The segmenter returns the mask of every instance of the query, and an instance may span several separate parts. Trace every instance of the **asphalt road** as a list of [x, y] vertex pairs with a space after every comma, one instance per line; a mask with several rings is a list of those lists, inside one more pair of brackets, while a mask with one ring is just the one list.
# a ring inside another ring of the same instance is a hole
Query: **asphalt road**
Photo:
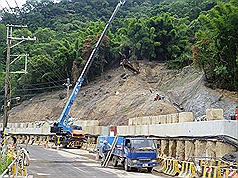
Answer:
[[84, 150], [78, 149], [62, 149], [56, 150], [58, 149], [43, 148], [39, 146], [27, 146], [27, 150], [29, 151], [30, 161], [30, 165], [27, 169], [29, 177], [38, 178], [95, 178], [93, 177], [102, 178], [159, 178], [164, 177], [153, 171], [152, 173], [143, 172], [137, 172], [133, 171], [129, 172], [124, 171], [122, 167], [113, 168], [109, 163], [109, 167], [103, 169], [100, 165], [100, 161], [95, 161], [95, 155]]

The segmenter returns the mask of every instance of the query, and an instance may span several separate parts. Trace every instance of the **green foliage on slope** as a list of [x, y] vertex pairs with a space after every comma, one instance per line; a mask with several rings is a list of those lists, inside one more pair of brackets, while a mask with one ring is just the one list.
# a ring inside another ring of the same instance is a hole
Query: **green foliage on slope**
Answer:
[[[93, 80], [96, 76], [100, 76], [104, 71], [113, 66], [119, 66], [119, 61], [122, 59], [118, 52], [128, 53], [129, 48], [132, 52], [132, 59], [137, 60], [146, 60], [167, 62], [167, 67], [172, 68], [179, 69], [187, 65], [196, 64], [204, 70], [206, 75], [207, 81], [213, 83], [218, 87], [230, 90], [238, 90], [237, 81], [237, 63], [238, 59], [237, 50], [237, 35], [234, 31], [237, 26], [237, 2], [232, 0], [128, 0], [124, 6], [120, 8], [106, 37], [96, 56], [92, 66], [89, 71], [87, 76], [87, 80]], [[74, 0], [70, 1], [64, 0], [58, 3], [54, 3], [49, 0], [43, 0], [39, 2], [32, 0], [24, 4], [23, 8], [6, 9], [0, 11], [1, 16], [0, 27], [0, 88], [4, 87], [4, 77], [6, 54], [6, 24], [28, 25], [28, 28], [16, 28], [13, 32], [13, 37], [29, 36], [38, 38], [35, 42], [25, 42], [11, 49], [11, 54], [18, 54], [28, 53], [28, 74], [11, 74], [12, 97], [21, 95], [23, 98], [27, 98], [38, 93], [63, 88], [62, 84], [66, 82], [66, 78], [76, 81], [90, 54], [114, 9], [118, 1], [110, 0]], [[22, 56], [18, 61], [11, 66], [11, 71], [18, 71], [24, 69], [24, 59]], [[11, 56], [11, 60], [15, 59]]]

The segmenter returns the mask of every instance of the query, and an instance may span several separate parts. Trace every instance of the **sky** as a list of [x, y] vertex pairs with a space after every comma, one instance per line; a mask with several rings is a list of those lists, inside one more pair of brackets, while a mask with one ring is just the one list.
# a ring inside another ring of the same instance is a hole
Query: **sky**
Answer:
[[[0, 0], [0, 9], [5, 8], [3, 7], [10, 8], [8, 6], [9, 3], [10, 7], [16, 7], [17, 6], [15, 2], [16, 1], [19, 7], [20, 7], [27, 2], [26, 1], [26, 0]], [[8, 4], [7, 3], [8, 1]]]

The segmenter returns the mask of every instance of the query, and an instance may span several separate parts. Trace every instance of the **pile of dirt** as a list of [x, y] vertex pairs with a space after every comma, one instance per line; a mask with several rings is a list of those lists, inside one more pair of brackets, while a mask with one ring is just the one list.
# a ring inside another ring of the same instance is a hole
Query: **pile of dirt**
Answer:
[[[190, 66], [186, 67], [182, 70], [170, 70], [166, 69], [165, 64], [143, 61], [132, 64], [140, 70], [140, 74], [135, 74], [120, 67], [112, 70], [108, 72], [101, 77], [87, 85], [82, 86], [72, 107], [70, 113], [71, 118], [79, 118], [83, 120], [99, 120], [100, 125], [127, 125], [129, 118], [141, 116], [149, 116], [162, 115], [187, 111], [193, 112], [195, 117], [205, 115], [207, 108], [220, 108], [224, 109], [224, 116], [234, 115], [236, 106], [238, 106], [238, 98], [237, 93], [220, 90], [215, 90], [205, 87], [204, 79], [202, 72]], [[65, 96], [66, 91], [58, 91], [54, 92], [41, 94], [11, 109], [9, 113], [9, 122], [21, 122], [46, 121], [50, 121], [58, 119], [66, 103], [67, 99]], [[154, 101], [154, 98], [157, 93], [165, 97], [165, 100]]]

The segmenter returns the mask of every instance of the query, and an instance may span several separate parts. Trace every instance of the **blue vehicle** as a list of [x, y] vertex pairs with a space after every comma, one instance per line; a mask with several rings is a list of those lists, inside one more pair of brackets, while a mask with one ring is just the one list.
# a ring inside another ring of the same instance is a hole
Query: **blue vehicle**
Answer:
[[[117, 137], [117, 142], [115, 146], [116, 147], [112, 147], [112, 152], [111, 157], [113, 165], [115, 168], [118, 164], [118, 163], [122, 164], [125, 170], [128, 171], [134, 168], [136, 169], [147, 168], [148, 172], [151, 172], [153, 168], [154, 167], [158, 165], [157, 158], [157, 148], [155, 143], [153, 139], [152, 138], [136, 137]], [[101, 149], [103, 144], [103, 140], [107, 140], [107, 141], [111, 146], [115, 137], [107, 137], [99, 136], [98, 139], [98, 147], [99, 155], [101, 155]]]
[[86, 75], [92, 63], [101, 44], [112, 22], [120, 7], [124, 5], [126, 1], [124, 0], [120, 0], [117, 5], [103, 31], [100, 37], [91, 53], [87, 62], [81, 73], [81, 74], [76, 83], [70, 97], [69, 97], [67, 102], [58, 120], [54, 124], [51, 128], [50, 132], [56, 134], [55, 145], [62, 145], [65, 147], [76, 147], [81, 148], [82, 145], [85, 140], [84, 132], [81, 126], [73, 126], [69, 125], [69, 121], [70, 117], [69, 112], [80, 89]]

